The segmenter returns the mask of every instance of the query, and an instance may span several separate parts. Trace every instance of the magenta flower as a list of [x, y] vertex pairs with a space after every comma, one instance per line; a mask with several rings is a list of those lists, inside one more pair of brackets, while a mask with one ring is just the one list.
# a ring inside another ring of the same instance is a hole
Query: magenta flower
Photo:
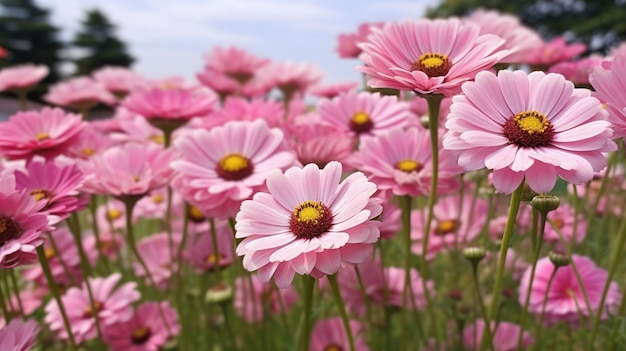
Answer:
[[[106, 278], [88, 278], [94, 297], [95, 311], [93, 310], [85, 283], [80, 288], [74, 287], [67, 290], [61, 299], [67, 313], [73, 335], [77, 344], [96, 338], [95, 315], [97, 313], [100, 325], [105, 329], [111, 325], [129, 320], [133, 314], [132, 304], [140, 299], [140, 294], [137, 289], [135, 282], [126, 283], [115, 289], [122, 277], [120, 273], [115, 273]], [[51, 300], [45, 307], [46, 316], [44, 320], [52, 331], [57, 333], [58, 338], [67, 339], [68, 335], [63, 323], [59, 308], [55, 300]]]
[[21, 65], [9, 67], [0, 70], [0, 91], [25, 91], [30, 89], [33, 87], [49, 74], [49, 70], [47, 66], [42, 65], [24, 64], [26, 65]]
[[236, 218], [236, 238], [243, 238], [236, 250], [238, 255], [243, 256], [243, 266], [250, 271], [258, 270], [261, 281], [268, 281], [273, 276], [278, 287], [286, 287], [290, 285], [295, 274], [310, 274], [315, 277], [336, 273], [342, 263], [361, 263], [369, 256], [373, 243], [379, 239], [379, 222], [371, 221], [383, 211], [378, 199], [371, 197], [376, 190], [376, 185], [367, 181], [363, 173], [354, 173], [340, 183], [342, 168], [339, 162], [330, 162], [322, 171], [314, 163], [301, 168], [291, 168], [283, 174], [276, 172], [267, 177], [269, 193], [259, 192], [250, 201], [244, 201]]
[[176, 310], [170, 306], [167, 301], [159, 302], [145, 302], [139, 305], [130, 319], [113, 324], [104, 329], [103, 334], [104, 341], [109, 345], [111, 351], [159, 351], [168, 340], [176, 336], [180, 331], [181, 327], [178, 321], [178, 316]]
[[[359, 148], [359, 152], [355, 154], [352, 161], [356, 168], [364, 172], [370, 181], [375, 182], [380, 190], [390, 190], [394, 195], [429, 196], [431, 185], [432, 169], [430, 136], [428, 131], [412, 128], [405, 130], [396, 128], [375, 137], [363, 138]], [[437, 184], [437, 194], [449, 193], [459, 188], [460, 183], [457, 177], [462, 171], [448, 150], [440, 150], [439, 175], [439, 180]]]
[[35, 346], [40, 329], [36, 321], [34, 320], [25, 321], [18, 318], [13, 318], [9, 324], [0, 329], [0, 350], [13, 351], [26, 351], [30, 350]]
[[443, 140], [444, 149], [459, 151], [459, 165], [467, 170], [474, 170], [486, 167], [493, 170], [493, 184], [499, 192], [512, 193], [525, 179], [530, 188], [537, 192], [548, 192], [552, 190], [558, 176], [571, 183], [578, 184], [591, 180], [594, 172], [606, 167], [606, 159], [603, 152], [616, 150], [616, 145], [610, 138], [612, 134], [606, 113], [598, 100], [590, 96], [590, 91], [586, 89], [577, 89], [561, 75], [535, 72], [528, 75], [521, 71], [500, 71], [497, 76], [487, 72], [478, 74], [475, 82], [469, 82], [463, 85], [464, 95], [455, 96], [446, 126], [449, 130]]
[[218, 218], [226, 218], [234, 216], [238, 210], [242, 201], [251, 197], [253, 193], [262, 189], [269, 173], [278, 169], [282, 170], [295, 165], [295, 155], [284, 139], [283, 133], [277, 129], [270, 129], [264, 121], [258, 120], [254, 122], [231, 122], [221, 127], [216, 127], [210, 130], [195, 130], [175, 141], [175, 145], [182, 155], [180, 160], [172, 162], [172, 168], [181, 173], [174, 184], [188, 201], [197, 206], [204, 212]]
[[256, 322], [261, 321], [270, 317], [268, 314], [274, 315], [280, 313], [287, 313], [290, 308], [297, 302], [298, 298], [296, 290], [293, 286], [289, 286], [283, 289], [277, 289], [270, 283], [261, 281], [258, 275], [251, 275], [249, 280], [245, 277], [239, 277], [235, 279], [235, 287], [234, 302], [235, 312], [249, 322]]
[[100, 83], [90, 78], [84, 77], [77, 77], [51, 86], [48, 93], [44, 96], [44, 100], [52, 104], [65, 107], [79, 111], [87, 110], [93, 107], [99, 103], [110, 105], [114, 105], [116, 101], [115, 97]]
[[622, 55], [616, 56], [609, 66], [601, 66], [595, 68], [589, 77], [589, 81], [595, 90], [598, 98], [606, 103], [606, 108], [609, 113], [609, 120], [613, 125], [614, 134], [612, 138], [621, 138], [626, 136], [626, 80], [623, 78], [626, 77], [626, 51]]
[[154, 120], [163, 120], [186, 121], [194, 117], [201, 117], [210, 113], [215, 107], [217, 100], [217, 96], [212, 93], [195, 93], [189, 90], [179, 89], [164, 89], [154, 88], [147, 91], [137, 91], [129, 95], [123, 102], [123, 106], [132, 112], [142, 115], [149, 121]]
[[[334, 317], [317, 321], [313, 330], [310, 343], [309, 351], [347, 350], [351, 349], [350, 348], [347, 334], [342, 321], [340, 317]], [[365, 341], [363, 327], [357, 320], [350, 320], [350, 328], [355, 339], [355, 351], [370, 351]]]
[[40, 111], [19, 112], [9, 118], [8, 122], [0, 123], [0, 153], [10, 159], [29, 159], [36, 155], [51, 159], [65, 152], [74, 142], [76, 137], [84, 126], [80, 115], [66, 113], [60, 108], [44, 108]]
[[541, 68], [565, 61], [569, 61], [580, 54], [587, 50], [586, 44], [576, 43], [568, 45], [563, 37], [557, 37], [548, 42], [544, 42], [542, 46], [537, 47], [531, 54], [525, 63], [532, 65], [538, 66]]
[[266, 100], [258, 98], [250, 100], [242, 98], [228, 97], [225, 101], [222, 108], [215, 111], [203, 118], [192, 121], [191, 126], [202, 128], [209, 130], [214, 127], [218, 126], [222, 126], [231, 121], [253, 121], [259, 119], [265, 120], [270, 127], [280, 127], [283, 123], [283, 116], [284, 112], [282, 103], [274, 100]]
[[489, 69], [507, 54], [507, 50], [501, 50], [504, 40], [492, 34], [480, 35], [478, 26], [469, 22], [463, 22], [456, 18], [431, 20], [424, 19], [400, 23], [390, 22], [381, 29], [375, 28], [366, 42], [359, 45], [363, 50], [360, 59], [367, 65], [358, 67], [357, 70], [371, 76], [367, 85], [376, 88], [392, 88], [402, 90], [412, 90], [421, 94], [441, 94], [450, 96], [458, 93], [463, 82], [473, 79], [478, 72]]
[[402, 128], [406, 126], [409, 119], [412, 118], [408, 103], [399, 101], [396, 96], [384, 96], [367, 92], [358, 93], [354, 92], [340, 95], [332, 100], [321, 100], [318, 106], [318, 109], [322, 122], [354, 136], [359, 137], [366, 135], [377, 135], [394, 128]]
[[[491, 328], [496, 330], [492, 330], [493, 336], [493, 343], [494, 351], [513, 351], [517, 350], [519, 335], [522, 331], [519, 325], [504, 321], [501, 321], [496, 325], [495, 321], [491, 323]], [[466, 326], [463, 332], [463, 345], [466, 350], [476, 350], [479, 346], [481, 342], [485, 328], [485, 324], [484, 320], [480, 319], [473, 324]], [[523, 331], [521, 347], [524, 349], [529, 349], [534, 343], [534, 339], [530, 333], [526, 331]]]
[[[610, 283], [604, 306], [599, 306], [605, 284], [608, 277], [607, 271], [599, 267], [588, 257], [573, 255], [571, 264], [558, 269], [548, 292], [545, 313], [545, 319], [547, 323], [566, 322], [577, 324], [581, 315], [590, 316], [585, 300], [583, 289], [585, 288], [593, 317], [597, 314], [598, 309], [602, 309], [602, 319], [606, 319], [609, 313], [615, 313], [621, 299], [621, 290], [616, 282]], [[534, 280], [530, 293], [529, 312], [536, 315], [541, 314], [549, 279], [555, 267], [548, 257], [538, 260]], [[530, 266], [522, 278], [519, 290], [519, 301], [521, 305], [525, 303], [530, 282]], [[582, 282], [582, 288], [579, 284], [572, 267], [575, 263]]]
[[605, 60], [603, 57], [595, 55], [575, 61], [557, 63], [549, 67], [548, 73], [558, 73], [562, 75], [567, 79], [578, 85], [582, 85], [586, 86], [590, 84], [589, 80], [589, 76], [596, 67], [600, 67]]

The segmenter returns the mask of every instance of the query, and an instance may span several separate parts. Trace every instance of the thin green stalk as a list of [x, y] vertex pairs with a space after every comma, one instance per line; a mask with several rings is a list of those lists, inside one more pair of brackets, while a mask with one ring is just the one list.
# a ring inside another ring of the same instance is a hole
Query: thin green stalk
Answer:
[[336, 275], [329, 275], [328, 278], [331, 288], [333, 294], [342, 319], [346, 334], [348, 338], [349, 346], [349, 351], [355, 351], [354, 337], [350, 326], [350, 322], [339, 288]]
[[474, 288], [480, 311], [483, 318], [485, 322], [484, 334], [486, 334], [487, 339], [490, 340], [490, 346], [492, 350], [495, 350], [493, 343], [493, 337], [491, 331], [491, 327], [490, 322], [487, 315], [487, 311], [485, 306], [483, 297], [478, 277], [478, 262], [472, 262], [472, 267]]
[[24, 313], [25, 313], [21, 297], [20, 296], [20, 289], [13, 269], [8, 269], [8, 274], [12, 284], [19, 309], [19, 314], [24, 317]]
[[[9, 302], [2, 289], [0, 285], [0, 307], [2, 311], [4, 317], [5, 315], [6, 321], [7, 325], [9, 321], [10, 322], [12, 315], [9, 308], [7, 307], [6, 302]], [[8, 296], [8, 291], [7, 294]]]
[[364, 302], [366, 309], [366, 317], [370, 326], [370, 328], [372, 328], [374, 322], [372, 316], [371, 306], [371, 302], [362, 278], [362, 276], [359, 269], [357, 265], [355, 265], [354, 268], [355, 272], [358, 282], [360, 291], [363, 296]]
[[213, 248], [213, 254], [215, 257], [215, 270], [218, 283], [220, 283], [223, 281], [222, 270], [221, 266], [219, 249], [217, 236], [215, 224], [215, 220], [212, 216], [209, 220], [210, 224], [210, 231]]
[[[618, 332], [619, 326], [623, 323], [621, 322], [616, 321], [614, 324], [610, 339], [609, 348], [611, 350], [615, 350], [616, 348], [616, 338], [618, 334]], [[622, 298], [620, 304], [619, 310], [617, 314], [617, 316], [624, 316], [626, 313], [626, 291], [622, 292]]]
[[223, 303], [220, 304], [224, 318], [224, 322], [227, 335], [228, 338], [230, 343], [231, 343], [233, 348], [230, 350], [238, 350], [236, 339], [232, 328], [232, 322], [230, 317], [230, 313], [229, 313], [227, 304]]
[[406, 251], [405, 256], [405, 267], [404, 285], [402, 293], [402, 305], [403, 307], [400, 312], [402, 324], [401, 341], [401, 349], [408, 349], [407, 342], [408, 344], [408, 339], [407, 335], [409, 328], [407, 317], [407, 308], [408, 292], [410, 284], [411, 251], [411, 220], [412, 198], [410, 195], [404, 195], [399, 198], [401, 211], [402, 231], [403, 238], [405, 241], [405, 247]]
[[303, 275], [304, 291], [304, 312], [303, 319], [304, 317], [303, 328], [301, 331], [300, 348], [301, 351], [308, 351], [312, 329], [312, 312], [313, 296], [315, 285], [316, 279], [308, 275]]
[[[536, 341], [539, 349], [541, 349], [542, 339], [541, 341], [541, 336], [543, 329], [543, 322], [545, 317], [545, 313], [549, 294], [554, 278], [560, 266], [554, 266], [554, 270], [551, 274], [547, 284], [541, 311], [537, 330], [536, 335]], [[520, 343], [518, 340], [518, 350], [520, 347]], [[520, 334], [523, 334], [523, 329], [521, 329]]]
[[[92, 195], [89, 202], [89, 210], [91, 219], [92, 229], [96, 242], [96, 248], [99, 254], [99, 258], [105, 258], [102, 250], [102, 246], [100, 236], [100, 229], [98, 224], [97, 213], [97, 207], [98, 199], [97, 195]], [[111, 272], [110, 264], [108, 259], [102, 259], [99, 261], [103, 262], [105, 269], [107, 273]]]

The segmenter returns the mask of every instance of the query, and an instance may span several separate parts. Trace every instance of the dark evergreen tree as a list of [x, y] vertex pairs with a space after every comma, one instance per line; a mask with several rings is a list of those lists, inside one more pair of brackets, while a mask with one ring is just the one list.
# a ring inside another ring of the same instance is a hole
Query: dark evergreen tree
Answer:
[[64, 46], [58, 38], [59, 29], [49, 23], [49, 11], [40, 7], [32, 0], [0, 0], [0, 46], [8, 51], [8, 56], [0, 62], [0, 68], [31, 62], [37, 64], [47, 65], [50, 69], [50, 74], [44, 79], [43, 84], [38, 86], [29, 96], [34, 97], [41, 96], [47, 89], [44, 85], [56, 82], [60, 79], [61, 75], [58, 67], [61, 60], [59, 53]]
[[90, 74], [92, 71], [107, 65], [128, 67], [134, 62], [134, 58], [127, 52], [126, 44], [116, 37], [115, 32], [116, 28], [100, 10], [94, 9], [86, 13], [86, 19], [82, 22], [83, 28], [75, 37], [72, 44], [77, 47], [85, 50], [85, 55], [73, 61], [76, 65], [76, 75], [81, 75]]

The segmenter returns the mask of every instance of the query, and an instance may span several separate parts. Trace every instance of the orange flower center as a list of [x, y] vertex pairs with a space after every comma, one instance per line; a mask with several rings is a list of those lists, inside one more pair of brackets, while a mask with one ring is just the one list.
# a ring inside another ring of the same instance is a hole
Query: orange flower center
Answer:
[[133, 344], [137, 345], [145, 343], [150, 337], [151, 335], [151, 331], [148, 327], [144, 326], [141, 326], [133, 330], [131, 337]]
[[190, 206], [188, 212], [189, 219], [193, 221], [194, 222], [202, 222], [207, 219], [206, 218], [203, 213], [198, 207], [194, 206]]
[[102, 303], [98, 301], [94, 301], [93, 308], [92, 308], [91, 304], [86, 307], [83, 314], [83, 318], [93, 318], [96, 313], [100, 312], [103, 308], [104, 307]]
[[446, 235], [452, 233], [453, 233], [458, 229], [460, 225], [460, 221], [456, 220], [441, 220], [443, 221], [439, 221], [437, 226], [435, 229], [435, 234], [438, 235]]
[[122, 213], [119, 209], [113, 208], [107, 210], [106, 215], [107, 219], [111, 221], [117, 220], [117, 219], [121, 218], [122, 214]]

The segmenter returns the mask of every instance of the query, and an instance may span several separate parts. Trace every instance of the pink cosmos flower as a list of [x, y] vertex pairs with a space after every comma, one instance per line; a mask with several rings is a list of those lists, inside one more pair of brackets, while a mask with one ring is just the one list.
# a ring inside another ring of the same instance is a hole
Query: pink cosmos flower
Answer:
[[351, 82], [349, 83], [339, 83], [323, 85], [318, 85], [314, 87], [309, 90], [309, 94], [317, 97], [331, 99], [341, 94], [345, 93], [354, 92], [360, 84], [356, 82]]
[[[133, 216], [136, 220], [149, 218], [164, 219], [166, 215], [167, 207], [167, 188], [162, 188], [150, 192], [149, 196], [146, 196], [137, 202], [133, 212]], [[172, 207], [183, 206], [182, 199], [178, 193], [173, 193]]]
[[103, 103], [109, 105], [114, 105], [116, 101], [115, 97], [100, 83], [88, 77], [77, 77], [51, 86], [48, 93], [44, 96], [44, 100], [52, 104], [65, 107], [79, 111], [87, 110], [93, 107], [99, 103]]
[[310, 113], [297, 118], [295, 122], [289, 125], [289, 131], [292, 137], [292, 145], [297, 154], [298, 160], [303, 164], [314, 163], [323, 168], [325, 165], [334, 160], [341, 162], [345, 165], [352, 154], [354, 150], [354, 142], [351, 136], [346, 132], [329, 125], [322, 123], [318, 115], [314, 113]]
[[94, 194], [111, 195], [119, 198], [126, 196], [137, 196], [142, 197], [151, 191], [167, 185], [175, 173], [169, 166], [174, 157], [174, 153], [159, 146], [152, 144], [127, 143], [123, 145], [113, 147], [85, 161], [78, 164], [87, 177], [84, 184], [83, 191]]
[[510, 63], [525, 63], [530, 59], [529, 56], [534, 52], [536, 48], [544, 45], [543, 39], [539, 36], [537, 32], [523, 25], [516, 16], [501, 13], [495, 10], [488, 10], [481, 8], [474, 10], [467, 20], [480, 26], [480, 34], [494, 34], [506, 40], [502, 48], [510, 51], [509, 53], [501, 59], [501, 62]]
[[399, 207], [392, 203], [383, 199], [383, 211], [381, 215], [380, 236], [381, 239], [392, 239], [401, 228], [401, 211]]
[[229, 266], [233, 263], [233, 238], [232, 231], [227, 221], [215, 221], [215, 227], [217, 242], [217, 254], [216, 256], [215, 247], [209, 230], [198, 233], [190, 242], [184, 253], [188, 262], [199, 271], [211, 271], [215, 270], [217, 265], [223, 269]]
[[177, 89], [164, 89], [154, 88], [147, 91], [137, 91], [129, 95], [123, 102], [123, 106], [132, 112], [142, 115], [149, 121], [154, 120], [170, 120], [185, 121], [195, 117], [205, 116], [213, 110], [217, 101], [216, 95], [212, 93], [195, 93], [189, 90]]
[[377, 135], [394, 128], [402, 128], [406, 126], [409, 119], [412, 118], [408, 103], [399, 101], [396, 96], [384, 96], [367, 92], [358, 93], [354, 92], [340, 95], [331, 100], [321, 100], [318, 105], [318, 110], [322, 121], [327, 124], [352, 135], [358, 137], [365, 135]]
[[459, 151], [459, 165], [467, 170], [474, 170], [486, 167], [493, 170], [493, 184], [499, 192], [512, 193], [525, 178], [530, 188], [537, 192], [548, 192], [552, 190], [558, 176], [571, 183], [578, 184], [591, 180], [594, 172], [606, 167], [606, 159], [603, 152], [616, 150], [616, 145], [610, 138], [612, 134], [606, 113], [598, 100], [590, 96], [590, 91], [586, 89], [577, 89], [561, 75], [535, 72], [528, 75], [522, 71], [500, 71], [497, 76], [487, 72], [478, 74], [475, 82], [469, 82], [463, 85], [463, 94], [454, 97], [446, 126], [449, 130], [443, 138], [444, 149]]
[[564, 38], [559, 36], [546, 43], [544, 42], [543, 46], [537, 47], [525, 63], [543, 68], [543, 67], [552, 65], [560, 62], [572, 60], [575, 57], [582, 53], [587, 49], [586, 45], [581, 43], [567, 44]]
[[100, 83], [111, 93], [118, 98], [122, 98], [132, 91], [142, 86], [146, 83], [144, 78], [140, 75], [125, 67], [105, 66], [93, 72], [92, 75], [95, 80]]
[[[344, 350], [350, 349], [348, 337], [342, 321], [340, 317], [334, 317], [317, 321], [313, 329], [309, 349], [311, 351]], [[355, 340], [355, 351], [370, 351], [365, 341], [363, 326], [357, 320], [349, 320], [350, 328]]]
[[47, 66], [43, 65], [26, 64], [4, 68], [0, 72], [0, 91], [25, 91], [30, 89], [33, 87], [49, 74], [49, 70]]
[[367, 66], [357, 67], [357, 70], [369, 75], [368, 85], [375, 88], [392, 88], [402, 90], [413, 90], [421, 94], [441, 94], [449, 96], [459, 93], [461, 84], [466, 81], [472, 80], [478, 72], [489, 69], [503, 58], [509, 52], [500, 49], [504, 43], [503, 39], [491, 34], [479, 35], [480, 28], [473, 23], [463, 22], [456, 18], [430, 20], [424, 19], [400, 23], [390, 22], [381, 29], [375, 28], [366, 43], [358, 45], [364, 50], [360, 58]]
[[[586, 293], [594, 317], [600, 307], [603, 311], [601, 319], [606, 319], [609, 313], [615, 313], [621, 299], [621, 290], [616, 282], [610, 283], [604, 306], [599, 306], [604, 286], [608, 276], [607, 271], [597, 266], [590, 258], [572, 254], [572, 261], [570, 265], [559, 268], [555, 275], [547, 297], [545, 320], [550, 324], [560, 321], [574, 323], [580, 322], [579, 315], [590, 316], [584, 297], [582, 288], [579, 284], [571, 265], [575, 264]], [[537, 262], [535, 277], [530, 293], [530, 301], [528, 309], [530, 313], [537, 315], [541, 314], [549, 279], [554, 269], [552, 262], [546, 257]], [[526, 299], [530, 278], [530, 266], [522, 278], [519, 290], [519, 302], [523, 305]]]
[[[496, 325], [495, 321], [491, 323], [491, 328], [496, 330], [492, 330], [493, 336], [493, 343], [494, 351], [515, 351], [517, 348], [519, 335], [522, 331], [519, 325], [504, 321], [501, 321]], [[485, 327], [485, 321], [480, 319], [473, 324], [466, 326], [463, 332], [463, 347], [468, 350], [477, 350], [480, 345]], [[521, 347], [524, 349], [529, 349], [534, 343], [534, 339], [528, 331], [523, 331]]]
[[111, 351], [159, 351], [166, 343], [170, 339], [174, 337], [180, 332], [181, 328], [176, 310], [170, 306], [167, 301], [159, 302], [145, 302], [139, 305], [130, 319], [108, 326], [103, 332], [104, 341], [109, 345]]
[[336, 50], [341, 58], [358, 58], [362, 51], [358, 44], [366, 41], [373, 28], [380, 28], [384, 26], [385, 22], [376, 22], [372, 23], [363, 23], [359, 25], [356, 33], [342, 34], [339, 35]]
[[10, 323], [0, 330], [0, 350], [15, 351], [27, 351], [32, 349], [35, 345], [40, 328], [35, 320], [24, 321], [24, 320], [17, 318], [13, 318]]
[[[580, 212], [576, 221], [575, 210], [571, 205], [562, 202], [559, 207], [553, 211], [549, 212], [547, 218], [551, 220], [561, 233], [566, 243], [574, 242], [579, 243], [583, 241], [585, 237], [587, 229], [586, 217]], [[546, 223], [544, 237], [544, 241], [557, 243], [558, 247], [562, 247], [560, 238], [556, 230], [548, 223]]]
[[411, 236], [415, 243], [412, 248], [413, 252], [419, 255], [425, 254], [428, 260], [432, 260], [439, 252], [457, 248], [461, 245], [470, 242], [478, 236], [484, 225], [487, 218], [488, 204], [482, 199], [474, 199], [470, 196], [464, 196], [462, 199], [458, 196], [447, 196], [439, 199], [434, 208], [434, 218], [432, 223], [426, 254], [422, 250], [422, 240], [424, 236], [424, 231], [426, 227], [427, 209], [417, 210], [412, 211], [412, 221]]
[[[157, 287], [161, 289], [165, 288], [169, 280], [172, 273], [177, 271], [177, 260], [176, 256], [180, 242], [180, 234], [176, 233], [172, 239], [173, 246], [170, 250], [170, 244], [168, 234], [164, 232], [153, 234], [140, 240], [137, 246], [138, 251], [145, 262], [149, 272]], [[135, 275], [139, 277], [146, 277], [147, 284], [151, 283], [143, 267], [139, 262], [135, 262], [134, 267]]]
[[250, 280], [246, 277], [239, 277], [235, 279], [235, 286], [234, 305], [236, 312], [248, 322], [256, 322], [269, 318], [266, 312], [272, 314], [285, 313], [298, 301], [298, 296], [295, 288], [292, 285], [284, 289], [278, 289], [270, 283], [262, 281], [258, 275], [251, 275]]
[[568, 62], [562, 62], [551, 65], [547, 73], [558, 73], [562, 75], [567, 79], [578, 85], [589, 85], [589, 76], [595, 67], [600, 67], [605, 59], [602, 57], [597, 55], [593, 55], [576, 61]]
[[191, 125], [195, 127], [203, 128], [209, 130], [214, 127], [223, 125], [231, 121], [252, 121], [263, 118], [270, 127], [280, 127], [283, 123], [283, 103], [272, 100], [264, 100], [259, 98], [250, 100], [242, 98], [228, 97], [225, 101], [223, 107], [213, 112], [204, 118], [192, 120]]
[[613, 138], [621, 138], [626, 136], [626, 82], [624, 78], [626, 75], [626, 53], [615, 57], [610, 67], [597, 66], [589, 76], [589, 81], [595, 90], [598, 98], [606, 103], [606, 108], [609, 113], [609, 120], [613, 125], [614, 131]]
[[51, 159], [65, 152], [72, 144], [84, 125], [79, 114], [66, 114], [61, 108], [46, 108], [39, 111], [33, 111], [19, 112], [9, 118], [8, 122], [0, 123], [0, 153], [10, 159], [29, 159], [36, 155]]
[[113, 231], [117, 229], [124, 228], [125, 224], [126, 209], [124, 204], [122, 201], [112, 198], [111, 198], [104, 204], [99, 206], [96, 210], [96, 219], [99, 226], [105, 231]]
[[239, 256], [244, 256], [243, 265], [248, 271], [258, 270], [261, 280], [268, 281], [273, 276], [277, 285], [282, 288], [290, 285], [295, 274], [311, 274], [314, 278], [336, 273], [342, 263], [361, 263], [369, 256], [373, 243], [379, 239], [379, 222], [371, 221], [383, 211], [378, 199], [371, 197], [376, 190], [376, 185], [367, 181], [362, 172], [353, 173], [340, 183], [342, 168], [339, 162], [331, 162], [321, 171], [316, 164], [309, 164], [302, 168], [293, 167], [284, 173], [275, 172], [268, 176], [267, 185], [270, 193], [258, 192], [250, 201], [244, 201], [236, 218], [236, 238], [243, 238], [236, 251]]
[[[137, 289], [137, 284], [133, 282], [126, 283], [115, 289], [122, 277], [120, 273], [115, 273], [105, 278], [88, 278], [93, 293], [95, 312], [92, 308], [85, 283], [80, 287], [73, 287], [67, 290], [61, 299], [67, 313], [73, 335], [77, 344], [96, 338], [95, 320], [94, 316], [97, 312], [100, 325], [103, 329], [115, 323], [126, 321], [131, 318], [133, 313], [132, 304], [140, 299], [140, 294]], [[67, 339], [68, 334], [64, 326], [58, 305], [55, 300], [51, 300], [45, 307], [46, 314], [44, 320], [52, 331], [57, 333], [58, 338]]]
[[[356, 168], [364, 172], [370, 181], [375, 182], [380, 190], [389, 190], [395, 195], [426, 196], [430, 193], [432, 172], [430, 135], [428, 131], [412, 128], [405, 130], [396, 127], [384, 134], [380, 134], [375, 137], [363, 138], [359, 146], [359, 151], [354, 156], [352, 161]], [[440, 150], [439, 175], [439, 180], [437, 184], [437, 194], [450, 193], [458, 189], [460, 184], [457, 176], [462, 171], [448, 150]]]
[[73, 164], [63, 164], [57, 160], [52, 162], [46, 162], [32, 161], [27, 163], [25, 171], [15, 171], [16, 186], [18, 190], [24, 190], [29, 192], [33, 196], [35, 200], [45, 204], [41, 211], [49, 215], [50, 224], [53, 225], [67, 218], [71, 213], [80, 211], [87, 206], [88, 198], [79, 194], [78, 189], [82, 187], [84, 176], [83, 172], [79, 170], [77, 166]]
[[283, 170], [295, 164], [295, 154], [290, 150], [282, 132], [276, 128], [270, 129], [262, 119], [252, 122], [230, 122], [222, 127], [216, 127], [210, 130], [194, 130], [175, 141], [175, 145], [182, 155], [180, 160], [172, 162], [172, 167], [180, 173], [173, 185], [180, 190], [183, 197], [206, 213], [218, 218], [227, 218], [235, 215], [242, 201], [251, 197], [253, 193], [263, 188], [268, 174], [278, 169]]
[[[11, 304], [13, 308], [11, 312], [15, 315], [29, 316], [39, 309], [43, 302], [44, 298], [47, 297], [49, 292], [47, 287], [37, 285], [33, 287], [30, 286], [26, 287], [22, 287], [19, 293], [19, 300], [18, 299], [15, 294], [10, 296], [10, 304], [7, 302], [7, 309]], [[23, 309], [20, 308], [20, 300]], [[0, 329], [2, 329], [1, 325]]]
[[114, 141], [125, 142], [154, 143], [158, 145], [164, 145], [164, 138], [163, 131], [152, 125], [141, 115], [136, 115], [130, 118], [119, 120], [119, 126], [121, 130], [120, 132], [111, 132], [110, 137]]
[[284, 100], [289, 100], [294, 96], [304, 94], [307, 89], [321, 81], [323, 75], [316, 66], [310, 63], [283, 62], [279, 63], [271, 63], [262, 67], [257, 72], [257, 80], [265, 82], [266, 85], [278, 88], [283, 94]]
[[72, 139], [72, 143], [68, 147], [66, 152], [67, 156], [77, 159], [85, 160], [99, 153], [113, 145], [113, 141], [101, 131], [94, 126], [93, 122], [88, 124], [78, 133], [76, 137]]

